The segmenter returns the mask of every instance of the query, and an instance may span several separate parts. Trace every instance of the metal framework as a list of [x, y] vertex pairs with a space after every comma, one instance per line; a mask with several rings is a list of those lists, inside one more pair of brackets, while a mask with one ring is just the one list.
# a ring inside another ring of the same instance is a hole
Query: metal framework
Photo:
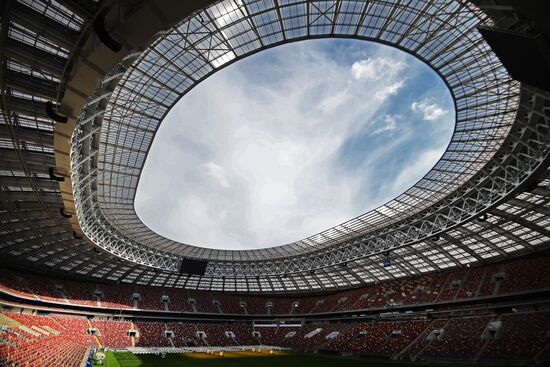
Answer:
[[[103, 247], [132, 258], [147, 256], [146, 264], [164, 268], [167, 257], [154, 250], [149, 257], [142, 249], [146, 246], [169, 253], [218, 261], [254, 261], [303, 255], [382, 228], [407, 218], [410, 214], [431, 206], [460, 186], [486, 164], [503, 142], [514, 120], [519, 98], [519, 85], [511, 80], [503, 67], [475, 29], [480, 24], [490, 24], [482, 13], [466, 3], [454, 1], [441, 2], [431, 1], [408, 3], [389, 1], [361, 2], [340, 2], [336, 1], [275, 3], [270, 0], [249, 2], [231, 0], [217, 3], [195, 14], [161, 36], [145, 52], [132, 54], [110, 73], [89, 101], [84, 112], [79, 119], [72, 152], [74, 194], [77, 199], [77, 211], [84, 231], [95, 240], [100, 234]], [[159, 124], [173, 105], [194, 86], [226, 65], [269, 47], [315, 37], [346, 37], [384, 42], [409, 52], [425, 61], [444, 78], [455, 100], [457, 120], [455, 133], [448, 149], [433, 169], [420, 181], [406, 192], [387, 204], [361, 216], [309, 238], [269, 251], [215, 251], [182, 244], [166, 239], [150, 230], [139, 220], [134, 210], [134, 199], [141, 170]], [[382, 246], [389, 249], [404, 243], [396, 239], [388, 239], [394, 244]], [[372, 253], [357, 245], [356, 250], [364, 254]], [[118, 243], [131, 244], [121, 248]]]
[[[38, 270], [105, 280], [196, 289], [259, 292], [322, 291], [408, 277], [471, 264], [489, 262], [545, 248], [550, 244], [550, 176], [547, 170], [550, 118], [548, 93], [514, 82], [476, 31], [478, 24], [529, 33], [530, 25], [515, 14], [513, 8], [485, 7], [491, 17], [465, 0], [429, 1], [242, 1], [234, 0], [218, 2], [188, 17], [171, 30], [161, 33], [149, 48], [130, 52], [116, 68], [105, 75], [82, 111], [73, 138], [72, 166], [73, 194], [81, 227], [102, 251], [73, 236], [69, 221], [60, 215], [62, 193], [48, 174], [48, 168], [55, 166], [52, 122], [45, 109], [47, 101], [61, 101], [73, 58], [79, 55], [79, 44], [99, 8], [92, 8], [89, 1], [12, 0], [2, 19], [2, 119], [0, 123], [0, 259]], [[284, 43], [322, 37], [343, 37], [377, 41], [397, 47], [424, 61], [443, 77], [454, 97], [457, 117], [454, 137], [442, 159], [431, 172], [406, 193], [376, 210], [302, 241], [270, 249], [246, 251], [218, 251], [172, 242], [152, 232], [135, 216], [133, 201], [141, 169], [158, 125], [174, 103], [198, 83], [225, 66], [255, 52]], [[175, 273], [183, 256], [209, 260], [206, 276], [201, 277]], [[394, 265], [383, 267], [388, 250]]]

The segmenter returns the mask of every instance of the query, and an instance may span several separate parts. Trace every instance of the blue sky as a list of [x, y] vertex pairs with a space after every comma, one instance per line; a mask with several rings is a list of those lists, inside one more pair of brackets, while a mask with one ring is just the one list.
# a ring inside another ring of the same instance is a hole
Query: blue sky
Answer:
[[346, 40], [314, 40], [285, 45], [259, 53], [229, 66], [207, 79], [178, 102], [161, 125], [145, 165], [136, 196], [136, 211], [143, 222], [156, 232], [174, 240], [211, 248], [244, 249], [276, 246], [302, 239], [382, 205], [407, 189], [422, 177], [440, 158], [448, 144], [454, 127], [454, 112], [451, 96], [441, 79], [426, 65], [399, 50], [369, 42]]

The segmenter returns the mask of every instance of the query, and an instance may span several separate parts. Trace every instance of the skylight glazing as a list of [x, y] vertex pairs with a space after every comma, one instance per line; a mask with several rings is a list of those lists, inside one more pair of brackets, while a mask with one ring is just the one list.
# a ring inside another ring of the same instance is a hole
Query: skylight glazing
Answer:
[[[132, 246], [130, 258], [146, 265], [148, 260], [139, 257], [146, 253], [165, 258], [167, 271], [177, 267], [178, 256], [203, 258], [218, 263], [211, 268], [212, 274], [223, 275], [239, 262], [272, 261], [285, 258], [289, 260], [280, 271], [300, 271], [302, 265], [292, 265], [292, 257], [326, 251], [327, 255], [342, 241], [347, 241], [347, 249], [356, 262], [364, 261], [355, 256], [354, 242], [358, 244], [375, 231], [382, 234], [387, 226], [409, 218], [413, 214], [431, 207], [477, 173], [493, 156], [507, 136], [515, 119], [519, 100], [519, 84], [511, 80], [498, 60], [476, 30], [479, 24], [491, 25], [491, 21], [467, 1], [413, 1], [406, 3], [391, 1], [321, 1], [317, 2], [223, 1], [197, 13], [163, 35], [144, 52], [131, 55], [120, 68], [109, 75], [89, 104], [91, 115], [84, 115], [81, 121], [82, 131], [92, 127], [86, 134], [98, 134], [97, 149], [91, 149], [91, 157], [74, 150], [73, 169], [81, 169], [89, 158], [97, 159], [97, 166], [73, 176], [78, 188], [74, 191], [82, 229], [99, 244], [105, 243]], [[230, 63], [266, 48], [289, 42], [322, 37], [344, 37], [382, 42], [409, 52], [424, 61], [443, 77], [452, 92], [456, 106], [456, 129], [451, 144], [440, 161], [424, 178], [402, 195], [379, 208], [317, 235], [286, 245], [262, 250], [230, 251], [211, 250], [170, 241], [152, 232], [135, 215], [133, 201], [140, 171], [158, 126], [173, 104], [201, 80]], [[457, 264], [461, 263], [455, 256], [473, 257], [471, 253], [451, 244], [442, 256]], [[391, 277], [410, 272], [402, 266], [400, 270], [384, 271], [372, 278]], [[376, 239], [381, 244], [402, 241], [400, 232], [389, 237]], [[89, 116], [101, 117], [100, 124], [88, 126]], [[86, 139], [86, 135], [74, 139], [76, 150]], [[88, 187], [89, 181], [97, 185], [97, 191], [79, 190]], [[423, 236], [411, 228], [410, 232], [415, 238]], [[98, 101], [104, 106], [92, 113]], [[373, 254], [367, 261], [379, 262]], [[427, 257], [433, 267], [439, 264]], [[259, 264], [254, 272], [264, 269]]]
[[[457, 1], [438, 2], [420, 1], [408, 5], [390, 1], [362, 2], [332, 1], [310, 2], [282, 2], [260, 1], [254, 2], [224, 1], [205, 9], [162, 36], [138, 58], [124, 75], [111, 95], [102, 123], [98, 171], [98, 203], [109, 222], [131, 237], [148, 246], [186, 256], [217, 258], [233, 258], [235, 254], [206, 252], [168, 240], [147, 229], [135, 215], [133, 204], [139, 173], [158, 127], [170, 107], [183, 95], [201, 80], [230, 62], [267, 47], [280, 43], [315, 37], [350, 37], [384, 42], [412, 53], [432, 66], [447, 81], [456, 102], [456, 130], [448, 150], [434, 168], [423, 179], [401, 196], [381, 207], [343, 224], [280, 249], [286, 255], [324, 246], [341, 239], [380, 227], [433, 204], [465, 181], [490, 159], [506, 135], [515, 113], [514, 105], [517, 101], [518, 86], [507, 77], [506, 72], [474, 27], [486, 20], [482, 14]], [[245, 257], [259, 258], [259, 254], [252, 252]]]
[[[134, 205], [140, 219], [155, 232], [172, 240], [210, 248], [239, 249], [265, 248], [303, 238], [377, 207], [408, 189], [430, 170], [445, 151], [454, 130], [453, 100], [441, 78], [423, 63], [400, 50], [376, 43], [345, 39], [318, 39], [293, 43], [263, 51], [238, 62], [211, 76], [177, 102], [164, 119], [156, 135], [141, 173]], [[383, 214], [391, 215], [388, 208]]]

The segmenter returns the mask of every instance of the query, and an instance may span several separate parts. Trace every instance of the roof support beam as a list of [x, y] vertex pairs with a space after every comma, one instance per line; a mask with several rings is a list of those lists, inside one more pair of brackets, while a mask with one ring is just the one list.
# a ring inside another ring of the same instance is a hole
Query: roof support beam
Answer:
[[88, 265], [92, 264], [95, 265], [91, 268], [89, 270], [86, 274], [95, 274], [96, 270], [100, 269], [100, 268], [108, 266], [104, 261], [101, 261], [96, 263], [94, 262], [90, 263], [88, 262], [84, 262], [78, 265], [71, 270], [74, 273], [78, 272], [79, 270]]
[[[48, 213], [42, 210], [29, 210], [27, 211], [18, 213], [23, 217], [24, 217], [23, 221], [30, 221], [47, 218], [49, 215]], [[5, 223], [7, 223], [16, 219], [17, 219], [12, 212], [7, 211], [5, 212], [0, 213], [0, 222]]]
[[50, 118], [47, 114], [46, 109], [46, 102], [36, 101], [12, 96], [8, 98], [8, 104], [10, 111], [20, 114], [33, 117], [37, 117], [46, 119], [50, 120]]
[[38, 233], [36, 228], [31, 229], [22, 231], [13, 232], [0, 236], [0, 243], [6, 243], [11, 241], [20, 240], [24, 238], [28, 240], [31, 239], [44, 239], [52, 236], [56, 237], [68, 232], [64, 229], [58, 225], [53, 225], [53, 226], [41, 228]]
[[78, 39], [78, 32], [70, 28], [68, 28], [60, 23], [46, 16], [19, 2], [15, 2], [12, 6], [10, 16], [12, 21], [22, 26], [60, 46], [68, 50], [72, 50]]
[[[53, 154], [41, 153], [40, 152], [22, 151], [21, 154], [25, 163], [27, 163], [46, 166], [50, 167], [55, 165], [55, 158]], [[16, 151], [11, 149], [0, 149], [0, 161], [2, 161], [2, 165], [6, 162], [20, 162], [18, 155]]]
[[487, 224], [485, 224], [486, 222], [485, 221], [482, 225], [486, 228], [491, 230], [501, 235], [530, 250], [534, 250], [534, 249], [533, 245], [512, 233], [504, 229], [499, 225], [491, 226]]
[[[11, 204], [17, 207], [18, 211], [40, 210], [44, 210], [43, 206], [39, 202], [35, 200], [36, 201], [24, 201], [12, 202]], [[63, 205], [61, 197], [56, 198], [52, 199], [55, 201], [47, 201], [52, 198], [48, 196], [44, 197], [43, 195], [42, 198], [45, 203], [45, 205], [48, 210], [52, 210], [56, 211]]]
[[82, 258], [89, 254], [87, 254], [72, 247], [68, 247], [56, 254], [56, 258], [62, 256], [69, 252], [73, 252], [73, 255], [55, 265], [59, 270], [65, 270], [61, 268], [69, 264], [72, 264], [79, 260], [83, 261], [82, 262], [72, 267], [67, 271], [75, 272], [76, 269], [83, 267], [89, 264], [89, 261]]
[[95, 9], [94, 3], [87, 0], [59, 0], [57, 1], [72, 12], [85, 20], [90, 19], [94, 14], [94, 7]]
[[463, 226], [458, 226], [460, 227], [456, 227], [456, 230], [464, 234], [469, 237], [473, 237], [473, 238], [487, 246], [501, 255], [508, 258], [508, 254], [506, 252], [486, 238], [481, 235], [481, 234]]
[[24, 230], [28, 228], [36, 228], [49, 227], [57, 224], [56, 220], [48, 216], [43, 218], [38, 219], [34, 219], [14, 221], [9, 222], [0, 225], [0, 229], [8, 231], [19, 231]]
[[415, 248], [413, 247], [415, 246], [410, 246], [410, 249], [412, 253], [424, 261], [438, 271], [441, 271], [441, 268], [435, 263], [430, 259]]
[[[4, 176], [0, 176], [0, 186], [21, 187], [29, 188], [31, 185], [29, 181], [29, 178], [25, 177]], [[49, 179], [32, 177], [31, 179], [36, 187], [40, 189], [45, 189], [54, 191], [59, 189], [59, 184], [55, 181]]]
[[[122, 274], [117, 278], [117, 281], [123, 280], [125, 277], [139, 267], [139, 265], [131, 263], [125, 262], [125, 265], [129, 266], [129, 269]], [[103, 276], [103, 279], [107, 279], [111, 276], [117, 271], [119, 270], [119, 266], [116, 266], [108, 272]]]
[[523, 200], [516, 198], [515, 198], [508, 201], [507, 200], [507, 204], [508, 204], [521, 208], [526, 211], [535, 211], [544, 215], [550, 217], [550, 209], [547, 207], [543, 205], [538, 204], [534, 204], [528, 201]]
[[24, 243], [11, 246], [6, 249], [8, 252], [16, 250], [16, 251], [22, 248], [29, 247], [34, 244], [38, 245], [39, 247], [29, 251], [23, 253], [18, 256], [26, 257], [30, 257], [46, 252], [53, 251], [53, 253], [48, 256], [57, 258], [60, 254], [70, 250], [78, 252], [78, 250], [74, 246], [74, 238], [58, 238], [58, 236], [54, 236], [53, 240], [49, 243], [45, 244], [42, 239], [27, 239]]
[[65, 58], [61, 57], [34, 47], [25, 43], [9, 38], [7, 39], [4, 52], [6, 57], [14, 59], [33, 68], [45, 71], [58, 77], [62, 77], [64, 68], [67, 61]]
[[[25, 167], [32, 173], [41, 174], [48, 174], [49, 166], [30, 163], [25, 163]], [[24, 167], [18, 162], [11, 162], [3, 162], [1, 166], [2, 170], [16, 172], [20, 172], [24, 173], [25, 171]]]
[[[467, 246], [462, 243], [461, 241], [447, 233], [442, 233], [441, 236], [444, 239], [448, 242], [456, 246], [467, 253], [481, 263], [485, 262], [482, 258]], [[454, 262], [460, 264], [460, 263], [456, 261], [452, 255], [445, 251], [449, 258]]]
[[[4, 191], [4, 197], [0, 201], [1, 202], [3, 201], [10, 202], [18, 208], [23, 209], [21, 205], [26, 203], [34, 205], [27, 208], [40, 208], [40, 206], [36, 199], [36, 193], [28, 191]], [[60, 194], [52, 192], [44, 192], [40, 193], [42, 201], [49, 203], [60, 204], [62, 203], [62, 199]]]
[[[14, 132], [18, 139], [26, 142], [45, 147], [53, 147], [53, 133], [49, 131], [39, 130], [31, 128], [20, 126], [14, 127]], [[11, 139], [11, 134], [8, 126], [0, 123], [0, 138]]]
[[525, 219], [505, 212], [497, 209], [496, 209], [492, 211], [491, 210], [491, 214], [501, 217], [519, 224], [534, 231], [544, 235], [545, 236], [550, 238], [550, 230], [549, 230], [529, 221]]
[[50, 80], [11, 70], [8, 69], [5, 74], [6, 85], [12, 89], [19, 90], [31, 95], [38, 96], [52, 100], [55, 100], [57, 96], [58, 83]]

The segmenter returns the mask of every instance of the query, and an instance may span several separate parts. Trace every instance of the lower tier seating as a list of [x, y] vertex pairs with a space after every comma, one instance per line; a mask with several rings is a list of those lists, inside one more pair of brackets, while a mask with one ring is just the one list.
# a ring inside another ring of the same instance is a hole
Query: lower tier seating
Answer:
[[526, 309], [519, 312], [497, 314], [487, 311], [479, 311], [478, 315], [440, 317], [436, 319], [415, 318], [386, 320], [382, 319], [365, 320], [360, 322], [310, 323], [299, 326], [269, 326], [255, 327], [249, 323], [196, 323], [149, 321], [88, 320], [83, 317], [58, 314], [42, 315], [7, 313], [1, 314], [5, 324], [0, 324], [0, 366], [56, 366], [69, 367], [79, 365], [88, 347], [126, 348], [131, 346], [155, 347], [267, 345], [287, 347], [297, 350], [343, 352], [417, 360], [449, 359], [471, 362], [484, 361], [531, 361], [547, 355], [546, 351], [550, 349], [550, 312]]

